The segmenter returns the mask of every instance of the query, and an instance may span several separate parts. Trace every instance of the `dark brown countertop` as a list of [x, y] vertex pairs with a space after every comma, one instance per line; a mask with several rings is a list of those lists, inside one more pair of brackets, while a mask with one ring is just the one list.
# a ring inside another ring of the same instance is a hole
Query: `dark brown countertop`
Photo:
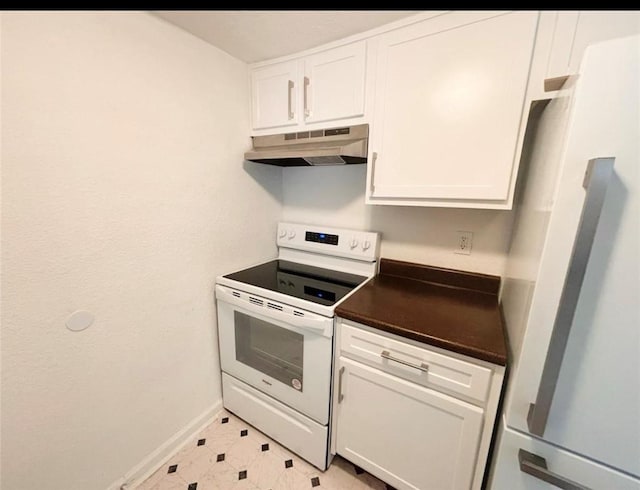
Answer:
[[337, 316], [354, 321], [391, 333], [500, 365], [507, 365], [507, 352], [502, 315], [498, 301], [500, 277], [427, 266], [382, 258], [380, 266], [380, 273], [336, 307], [335, 312]]

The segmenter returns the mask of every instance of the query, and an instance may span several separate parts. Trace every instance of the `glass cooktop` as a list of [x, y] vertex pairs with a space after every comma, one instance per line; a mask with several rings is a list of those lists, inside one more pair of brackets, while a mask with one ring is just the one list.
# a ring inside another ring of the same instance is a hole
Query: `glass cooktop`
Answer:
[[272, 261], [240, 271], [222, 276], [223, 277], [240, 282], [328, 306], [333, 305], [356, 287], [368, 279], [367, 277], [277, 259]]

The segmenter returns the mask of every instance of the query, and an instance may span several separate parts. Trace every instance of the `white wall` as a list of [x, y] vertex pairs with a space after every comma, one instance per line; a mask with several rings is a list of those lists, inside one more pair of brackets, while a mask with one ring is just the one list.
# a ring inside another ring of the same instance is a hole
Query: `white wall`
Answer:
[[[507, 211], [364, 205], [366, 165], [323, 167], [294, 167], [283, 170], [283, 194], [284, 200], [283, 219], [289, 221], [369, 230], [382, 232], [381, 253], [383, 257], [443, 267], [498, 275], [502, 275], [511, 231], [511, 212]], [[474, 232], [472, 255], [453, 254], [458, 230]]]
[[[213, 292], [214, 276], [276, 255], [273, 232], [281, 211], [280, 169], [243, 164], [242, 153], [249, 145], [249, 96], [246, 65], [198, 39], [148, 14], [132, 12], [11, 12], [2, 15], [2, 489], [104, 489], [192, 421], [221, 401]], [[95, 323], [82, 333], [65, 329], [66, 317], [79, 308], [95, 314]]]

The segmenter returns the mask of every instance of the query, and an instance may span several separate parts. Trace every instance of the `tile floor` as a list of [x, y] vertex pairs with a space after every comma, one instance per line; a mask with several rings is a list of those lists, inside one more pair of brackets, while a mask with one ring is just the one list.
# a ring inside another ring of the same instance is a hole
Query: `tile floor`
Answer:
[[222, 411], [215, 420], [144, 482], [137, 486], [135, 490], [300, 490], [312, 488], [338, 490], [364, 490], [368, 489], [383, 490], [394, 489], [337, 455], [328, 470], [322, 472], [229, 412]]

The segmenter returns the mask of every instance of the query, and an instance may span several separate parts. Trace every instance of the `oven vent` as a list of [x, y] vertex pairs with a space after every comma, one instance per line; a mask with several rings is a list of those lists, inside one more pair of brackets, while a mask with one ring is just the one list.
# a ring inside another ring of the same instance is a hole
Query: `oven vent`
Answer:
[[260, 306], [264, 306], [264, 301], [260, 299], [253, 297], [249, 296], [249, 299], [250, 303]]
[[294, 316], [298, 316], [301, 317], [305, 316], [304, 313], [296, 310], [293, 310], [293, 312]]
[[284, 310], [282, 309], [284, 308], [280, 305], [278, 305], [273, 303], [267, 302], [267, 307], [273, 309], [280, 311]]
[[240, 293], [236, 291], [232, 291], [232, 295], [235, 297], [239, 298], [241, 297]]

